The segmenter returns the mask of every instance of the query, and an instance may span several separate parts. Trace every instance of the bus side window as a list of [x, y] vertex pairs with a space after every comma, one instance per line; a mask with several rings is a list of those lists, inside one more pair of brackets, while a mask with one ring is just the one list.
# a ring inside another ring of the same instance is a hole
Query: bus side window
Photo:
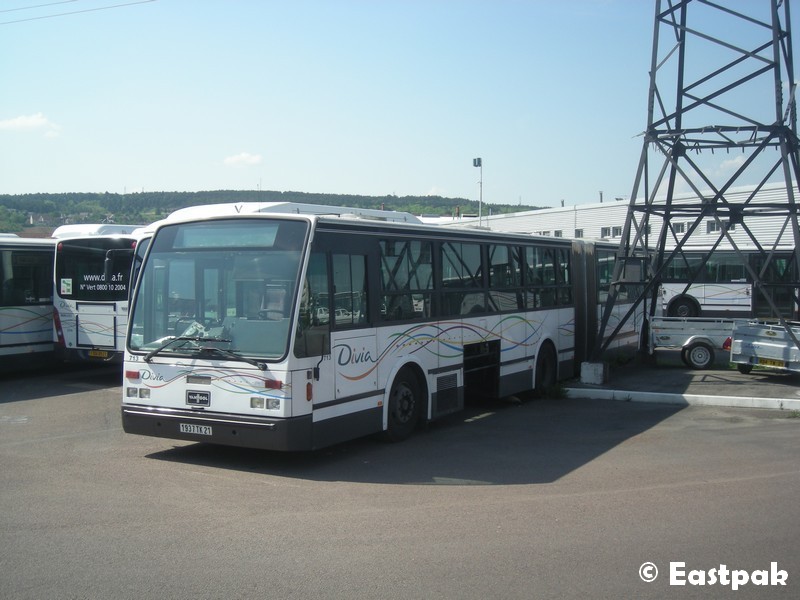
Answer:
[[366, 276], [366, 256], [359, 254], [340, 254], [334, 253], [332, 257], [334, 302], [332, 308], [331, 321], [335, 327], [365, 326], [369, 321]]
[[294, 350], [295, 357], [300, 358], [330, 354], [330, 323], [329, 280], [326, 254], [322, 252], [311, 252], [307, 274], [302, 287], [299, 302], [299, 315]]

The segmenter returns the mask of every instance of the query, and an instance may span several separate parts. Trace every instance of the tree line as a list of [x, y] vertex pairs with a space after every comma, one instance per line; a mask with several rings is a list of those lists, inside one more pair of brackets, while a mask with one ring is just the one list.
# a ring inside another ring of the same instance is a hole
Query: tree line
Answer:
[[[162, 218], [174, 210], [188, 206], [221, 203], [248, 202], [290, 202], [402, 211], [418, 215], [452, 216], [458, 214], [477, 214], [479, 202], [462, 198], [447, 198], [439, 196], [372, 196], [254, 190], [248, 191], [223, 190], [194, 192], [142, 192], [126, 194], [104, 193], [43, 193], [12, 195], [0, 193], [0, 232], [19, 233], [27, 227], [55, 227], [68, 223], [91, 223], [112, 222], [130, 224], [146, 224]], [[538, 208], [533, 206], [498, 204], [484, 204], [484, 213], [507, 213]]]

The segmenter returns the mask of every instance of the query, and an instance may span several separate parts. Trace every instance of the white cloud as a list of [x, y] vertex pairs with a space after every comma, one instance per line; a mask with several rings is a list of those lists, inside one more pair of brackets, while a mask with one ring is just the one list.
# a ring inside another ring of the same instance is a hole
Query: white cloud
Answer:
[[17, 131], [21, 132], [36, 131], [42, 131], [45, 137], [57, 137], [60, 133], [61, 127], [53, 123], [41, 113], [37, 113], [32, 115], [26, 115], [0, 121], [0, 131]]
[[733, 158], [722, 161], [719, 166], [719, 172], [723, 174], [732, 173], [738, 169], [744, 164], [746, 159], [744, 155], [738, 155]]
[[238, 167], [260, 165], [263, 159], [261, 155], [255, 155], [245, 152], [239, 154], [227, 157], [223, 161], [226, 166]]

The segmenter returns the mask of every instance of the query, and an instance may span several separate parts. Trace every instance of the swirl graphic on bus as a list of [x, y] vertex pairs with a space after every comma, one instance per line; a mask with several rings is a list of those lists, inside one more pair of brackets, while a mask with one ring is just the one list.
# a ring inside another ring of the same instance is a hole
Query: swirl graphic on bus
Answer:
[[[502, 344], [501, 353], [511, 352], [518, 349], [535, 347], [539, 340], [541, 333], [542, 322], [515, 315], [510, 315], [501, 319], [490, 329], [472, 323], [456, 322], [425, 323], [391, 334], [389, 344], [374, 357], [369, 351], [352, 345], [346, 340], [333, 345], [337, 363], [341, 367], [363, 365], [366, 369], [350, 374], [340, 374], [344, 378], [351, 381], [359, 381], [371, 375], [383, 361], [403, 355], [426, 352], [441, 359], [455, 359], [462, 356], [465, 343], [472, 343], [480, 341], [500, 340]], [[569, 332], [574, 333], [567, 323], [560, 328], [562, 335]]]

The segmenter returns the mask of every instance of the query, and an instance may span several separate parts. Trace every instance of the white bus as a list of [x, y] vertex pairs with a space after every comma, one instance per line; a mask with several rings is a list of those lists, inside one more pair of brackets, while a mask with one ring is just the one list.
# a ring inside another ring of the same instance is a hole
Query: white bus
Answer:
[[53, 285], [52, 281], [54, 240], [44, 239], [20, 238], [15, 235], [3, 234], [0, 238], [0, 363], [2, 370], [14, 368], [23, 362], [30, 364], [32, 358], [52, 358], [54, 349], [53, 340]]
[[[276, 450], [309, 450], [381, 431], [391, 441], [407, 437], [418, 424], [461, 410], [467, 392], [495, 398], [553, 386], [560, 378], [571, 377], [593, 344], [601, 301], [597, 272], [585, 273], [586, 265], [596, 269], [596, 243], [449, 229], [403, 223], [313, 215], [256, 213], [162, 222], [150, 242], [133, 296], [124, 367], [122, 422], [127, 433]], [[613, 258], [616, 246], [608, 246], [603, 256]]]
[[699, 317], [756, 318], [775, 317], [762, 292], [754, 288], [751, 272], [747, 267], [759, 275], [763, 291], [768, 293], [784, 318], [796, 320], [799, 316], [794, 298], [800, 281], [792, 247], [779, 247], [768, 261], [769, 251], [751, 247], [743, 247], [739, 250], [744, 259], [733, 249], [713, 249], [709, 247], [684, 246], [667, 264], [662, 273], [661, 297], [664, 314], [671, 317]]
[[[96, 235], [91, 233], [74, 237], [62, 237], [56, 241], [54, 272], [54, 321], [56, 337], [56, 351], [60, 358], [67, 361], [104, 361], [121, 362], [128, 317], [129, 290], [132, 260], [136, 241], [135, 235]], [[137, 227], [130, 226], [128, 230], [133, 231]]]

